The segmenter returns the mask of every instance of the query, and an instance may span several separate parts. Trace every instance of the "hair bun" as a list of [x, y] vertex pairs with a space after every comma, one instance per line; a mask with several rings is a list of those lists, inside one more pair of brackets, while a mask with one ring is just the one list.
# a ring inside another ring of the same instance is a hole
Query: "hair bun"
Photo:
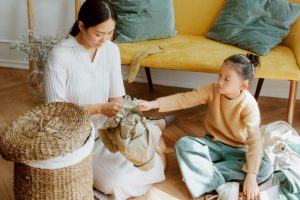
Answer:
[[260, 65], [260, 56], [259, 56], [255, 54], [247, 53], [246, 56], [254, 66], [255, 67], [256, 67]]

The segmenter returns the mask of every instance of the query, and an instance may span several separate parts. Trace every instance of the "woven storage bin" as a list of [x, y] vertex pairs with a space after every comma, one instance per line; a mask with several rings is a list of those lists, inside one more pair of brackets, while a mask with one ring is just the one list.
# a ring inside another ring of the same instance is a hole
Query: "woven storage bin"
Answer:
[[93, 200], [93, 190], [92, 186], [93, 182], [92, 171], [92, 158], [90, 150], [76, 163], [71, 165], [69, 163], [63, 167], [55, 168], [33, 167], [32, 163], [47, 162], [57, 159], [63, 160], [67, 156], [74, 156], [72, 152], [77, 152], [87, 145], [88, 141], [93, 141], [92, 126], [87, 113], [80, 107], [74, 104], [68, 103], [52, 103], [45, 104], [25, 113], [14, 121], [0, 136], [0, 152], [4, 159], [15, 161], [14, 168], [14, 191], [16, 200], [27, 200], [31, 199], [42, 200]]

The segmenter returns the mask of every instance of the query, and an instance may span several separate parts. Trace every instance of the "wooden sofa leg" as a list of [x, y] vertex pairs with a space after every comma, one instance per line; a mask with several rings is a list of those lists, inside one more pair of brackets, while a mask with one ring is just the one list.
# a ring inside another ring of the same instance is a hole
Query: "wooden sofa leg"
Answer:
[[298, 81], [291, 80], [290, 83], [290, 88], [288, 104], [288, 119], [287, 119], [289, 124], [292, 125], [294, 114], [296, 100], [298, 84]]
[[260, 93], [264, 80], [264, 78], [259, 78], [256, 89], [255, 94], [254, 96], [256, 100], [258, 100]]
[[150, 91], [153, 92], [153, 87], [151, 75], [150, 68], [149, 67], [145, 67], [146, 76], [147, 78], [148, 86]]

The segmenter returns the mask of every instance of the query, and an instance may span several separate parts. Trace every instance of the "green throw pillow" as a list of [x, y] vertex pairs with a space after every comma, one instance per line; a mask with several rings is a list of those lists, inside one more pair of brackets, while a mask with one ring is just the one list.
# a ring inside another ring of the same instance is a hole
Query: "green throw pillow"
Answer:
[[115, 5], [118, 17], [115, 33], [115, 42], [133, 42], [154, 39], [167, 38], [171, 37], [175, 35], [175, 24], [174, 17], [173, 0], [110, 0]]
[[290, 25], [295, 21], [300, 13], [300, 5], [290, 3], [286, 0], [227, 0], [226, 4], [212, 28], [206, 35], [209, 38], [223, 43], [236, 45], [240, 47], [254, 52], [261, 55], [266, 55], [271, 49], [281, 42], [284, 37], [288, 35], [290, 29]]

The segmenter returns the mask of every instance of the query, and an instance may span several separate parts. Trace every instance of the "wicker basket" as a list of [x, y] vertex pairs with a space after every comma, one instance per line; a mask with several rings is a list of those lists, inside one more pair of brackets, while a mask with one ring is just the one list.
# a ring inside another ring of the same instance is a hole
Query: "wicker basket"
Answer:
[[14, 168], [14, 191], [16, 200], [33, 200], [31, 199], [41, 200], [93, 200], [93, 191], [92, 187], [93, 181], [91, 165], [92, 167], [92, 158], [91, 153], [89, 156], [80, 162], [74, 165], [60, 169], [54, 169], [54, 170], [34, 168], [26, 165], [22, 163], [15, 163]]
[[4, 159], [15, 161], [14, 170], [14, 191], [16, 200], [30, 200], [34, 199], [39, 200], [43, 199], [56, 200], [93, 200], [93, 191], [92, 186], [93, 182], [92, 171], [92, 158], [91, 153], [86, 157], [77, 163], [70, 166], [54, 169], [49, 169], [32, 167], [23, 163], [29, 163], [32, 161], [41, 161], [54, 159], [58, 157], [64, 158], [64, 155], [68, 155], [84, 146], [91, 135], [92, 129], [88, 114], [80, 107], [74, 104], [68, 103], [50, 103], [37, 107], [21, 116], [12, 123], [0, 136], [0, 152]]

